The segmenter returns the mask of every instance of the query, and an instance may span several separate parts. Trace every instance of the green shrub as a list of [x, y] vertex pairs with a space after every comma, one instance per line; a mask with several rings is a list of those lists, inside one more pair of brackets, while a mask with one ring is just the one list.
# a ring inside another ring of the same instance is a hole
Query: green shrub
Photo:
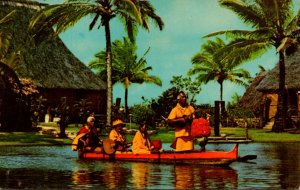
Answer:
[[132, 115], [131, 114], [132, 122], [138, 124], [139, 124], [144, 121], [146, 121], [150, 126], [154, 126], [154, 124], [153, 122], [155, 113], [154, 112], [150, 107], [144, 104], [138, 104], [131, 107], [130, 111]]

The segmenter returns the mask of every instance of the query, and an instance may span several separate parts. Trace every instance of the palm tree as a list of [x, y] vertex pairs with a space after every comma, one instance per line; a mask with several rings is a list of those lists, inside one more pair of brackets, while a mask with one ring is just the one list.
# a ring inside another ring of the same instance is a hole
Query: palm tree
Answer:
[[208, 35], [206, 37], [225, 34], [230, 37], [235, 38], [227, 48], [230, 57], [234, 57], [237, 59], [245, 60], [256, 57], [272, 47], [276, 49], [279, 57], [279, 86], [278, 97], [277, 112], [275, 118], [275, 124], [272, 131], [280, 132], [287, 127], [287, 95], [285, 87], [285, 54], [287, 49], [293, 44], [297, 42], [296, 38], [299, 38], [300, 32], [299, 28], [300, 18], [300, 12], [299, 10], [295, 16], [293, 12], [293, 0], [252, 0], [254, 1], [242, 0], [237, 1], [229, 0], [220, 0], [220, 5], [231, 10], [235, 13], [247, 24], [252, 26], [253, 30], [229, 30], [216, 32]]
[[249, 72], [241, 68], [237, 68], [242, 62], [237, 62], [233, 59], [226, 57], [226, 54], [222, 54], [224, 56], [220, 56], [221, 54], [219, 51], [222, 51], [222, 48], [226, 46], [225, 42], [221, 38], [216, 38], [215, 41], [209, 40], [201, 46], [201, 50], [197, 54], [192, 57], [192, 61], [193, 67], [188, 71], [188, 75], [196, 75], [196, 79], [206, 84], [210, 81], [215, 80], [220, 84], [220, 100], [223, 101], [223, 83], [226, 79], [234, 83], [242, 85], [246, 85], [247, 81], [250, 77]]
[[[128, 90], [130, 85], [134, 83], [142, 84], [145, 83], [152, 83], [161, 86], [162, 84], [161, 80], [158, 77], [149, 75], [148, 71], [152, 69], [150, 66], [146, 67], [147, 63], [145, 57], [147, 53], [148, 53], [150, 49], [147, 50], [142, 57], [138, 59], [138, 57], [136, 54], [137, 48], [136, 44], [132, 42], [127, 38], [123, 38], [123, 41], [119, 40], [113, 42], [112, 49], [112, 80], [113, 84], [118, 83], [122, 83], [125, 89], [125, 109], [126, 117], [128, 114]], [[105, 80], [106, 75], [102, 75], [106, 72], [105, 61], [105, 52], [103, 51], [95, 55], [98, 58], [89, 63], [89, 67], [98, 71], [98, 76]]]
[[125, 25], [129, 36], [134, 39], [133, 35], [138, 23], [148, 30], [150, 29], [147, 24], [151, 18], [162, 30], [163, 23], [159, 16], [155, 14], [155, 10], [148, 1], [130, 0], [99, 0], [95, 1], [77, 0], [67, 0], [62, 4], [49, 5], [37, 13], [30, 24], [30, 28], [36, 30], [38, 34], [43, 35], [45, 31], [48, 32], [50, 27], [54, 26], [55, 32], [52, 34], [57, 35], [74, 25], [79, 20], [88, 15], [92, 15], [93, 17], [88, 29], [92, 30], [95, 26], [99, 27], [104, 25], [106, 41], [106, 51], [107, 83], [107, 118], [106, 125], [111, 125], [112, 101], [112, 67], [111, 42], [110, 21], [114, 18], [120, 18]]

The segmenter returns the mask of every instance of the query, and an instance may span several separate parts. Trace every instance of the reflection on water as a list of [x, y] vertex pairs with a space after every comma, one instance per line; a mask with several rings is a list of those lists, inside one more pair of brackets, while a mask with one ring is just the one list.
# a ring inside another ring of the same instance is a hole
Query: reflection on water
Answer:
[[193, 167], [179, 166], [175, 166], [174, 168], [175, 182], [175, 188], [180, 189], [195, 189], [193, 188], [200, 189], [205, 189], [209, 188], [218, 189], [222, 189], [226, 188], [235, 189], [237, 188], [237, 175], [236, 171], [231, 168], [211, 167]]
[[37, 189], [58, 188], [68, 188], [68, 184], [70, 183], [70, 178], [69, 180], [70, 173], [61, 171], [50, 170], [44, 171], [46, 170], [30, 169], [0, 169], [0, 187], [1, 189], [12, 188], [32, 189], [33, 188]]
[[133, 188], [142, 189], [140, 188], [146, 187], [148, 186], [149, 180], [149, 165], [146, 163], [133, 163], [132, 166], [132, 178]]
[[[299, 153], [300, 143], [272, 144], [262, 144], [254, 143], [246, 145], [240, 145], [240, 155], [255, 154], [259, 157], [255, 160], [247, 163], [240, 162], [236, 162], [226, 168], [220, 167], [209, 167], [186, 165], [172, 165], [147, 163], [94, 161], [78, 160], [76, 152], [71, 151], [70, 146], [56, 147], [0, 147], [0, 189], [13, 188], [45, 189], [49, 188], [64, 189], [126, 189], [124, 188], [142, 189], [146, 188], [151, 189], [255, 189], [259, 188], [278, 189], [298, 189], [300, 186], [300, 157]], [[232, 145], [208, 145], [207, 148], [212, 149], [221, 149], [228, 150], [232, 148]]]
[[102, 179], [103, 184], [107, 187], [111, 189], [112, 188], [125, 188], [127, 183], [128, 178], [130, 174], [130, 169], [129, 169], [126, 167], [122, 167], [118, 164], [111, 163], [106, 163], [103, 170], [104, 174], [104, 175]]

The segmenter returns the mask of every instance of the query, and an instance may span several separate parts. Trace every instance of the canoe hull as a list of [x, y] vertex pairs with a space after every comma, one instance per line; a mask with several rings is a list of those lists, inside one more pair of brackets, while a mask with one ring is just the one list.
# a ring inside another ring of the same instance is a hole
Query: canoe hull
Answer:
[[156, 163], [177, 164], [182, 164], [205, 165], [221, 165], [226, 166], [237, 160], [238, 156], [238, 145], [234, 145], [236, 146], [229, 152], [221, 151], [203, 151], [205, 152], [197, 151], [180, 153], [172, 151], [165, 151], [161, 153], [145, 154], [134, 154], [131, 152], [117, 153], [109, 155], [104, 153], [100, 153], [90, 152], [83, 153], [82, 158], [87, 159], [100, 160], [121, 161], [144, 162]]

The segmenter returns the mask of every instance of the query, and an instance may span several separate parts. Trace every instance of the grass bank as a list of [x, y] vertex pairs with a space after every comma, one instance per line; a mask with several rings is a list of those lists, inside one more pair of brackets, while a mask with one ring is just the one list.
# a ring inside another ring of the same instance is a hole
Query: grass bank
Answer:
[[[60, 139], [62, 138], [56, 138], [49, 134], [42, 134], [39, 132], [12, 132], [10, 133], [0, 133], [0, 145], [20, 145], [24, 146], [41, 145], [71, 145], [72, 140], [68, 138]], [[300, 142], [300, 134], [293, 134], [288, 132], [278, 133], [274, 133], [270, 131], [261, 129], [248, 129], [248, 135], [249, 139], [253, 140], [253, 142]], [[162, 128], [158, 129], [157, 133], [151, 135], [151, 139], [160, 139], [164, 143], [171, 143], [174, 138], [174, 132], [172, 129]], [[224, 134], [228, 137], [245, 137], [245, 130], [242, 128], [220, 128], [220, 134]], [[72, 133], [76, 133], [81, 126], [75, 125], [69, 125], [66, 130]], [[52, 124], [43, 124], [44, 126], [59, 129], [58, 127]], [[127, 134], [126, 137], [129, 142], [132, 140], [133, 136], [132, 134]], [[109, 135], [104, 135], [100, 138], [105, 138]], [[212, 136], [214, 136], [213, 129], [212, 130]]]
[[45, 134], [41, 134], [38, 132], [6, 132], [4, 133], [0, 133], [0, 146], [24, 146], [43, 145], [49, 145], [47, 146], [54, 145], [60, 145], [71, 144], [71, 139], [65, 138], [54, 138], [53, 136]]
[[[258, 129], [249, 129], [248, 132], [248, 138], [254, 141], [255, 142], [300, 142], [300, 134], [295, 134], [287, 132], [279, 133], [271, 132], [270, 130]], [[221, 128], [220, 131], [220, 133], [225, 134], [228, 136], [237, 137], [245, 137], [245, 129], [241, 128]]]

